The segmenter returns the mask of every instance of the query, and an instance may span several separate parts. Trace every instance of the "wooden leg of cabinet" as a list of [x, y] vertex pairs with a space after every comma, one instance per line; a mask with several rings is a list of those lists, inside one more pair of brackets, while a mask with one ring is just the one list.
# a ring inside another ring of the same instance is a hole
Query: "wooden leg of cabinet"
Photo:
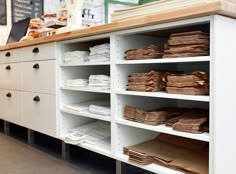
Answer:
[[70, 160], [70, 145], [65, 143], [66, 142], [62, 141], [62, 153], [61, 153], [63, 161], [64, 160]]

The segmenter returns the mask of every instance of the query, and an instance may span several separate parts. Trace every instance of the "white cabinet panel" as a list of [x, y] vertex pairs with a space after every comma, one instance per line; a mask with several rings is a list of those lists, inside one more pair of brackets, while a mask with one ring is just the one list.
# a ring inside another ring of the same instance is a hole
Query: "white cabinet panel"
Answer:
[[0, 93], [0, 103], [1, 107], [0, 110], [0, 114], [1, 118], [7, 121], [20, 125], [22, 124], [22, 120], [21, 105], [21, 92], [17, 91], [7, 90], [1, 90]]
[[55, 88], [56, 88], [55, 84], [56, 80], [55, 73], [55, 67], [56, 65], [55, 60], [52, 60], [48, 61], [42, 61], [26, 62], [22, 63], [22, 87], [23, 91], [37, 92], [42, 93], [51, 94], [55, 94]]
[[24, 48], [23, 55], [22, 53], [21, 60], [24, 61], [28, 61], [45, 60], [51, 60], [56, 58], [56, 52], [55, 43], [51, 43], [49, 44], [45, 44], [33, 46], [28, 47]]
[[23, 51], [23, 49], [16, 49], [12, 50], [2, 51], [0, 53], [0, 63], [7, 63], [20, 62], [21, 60], [21, 54]]
[[0, 88], [7, 89], [20, 90], [21, 88], [21, 76], [20, 63], [13, 63], [11, 64], [1, 64], [0, 67]]
[[55, 137], [56, 137], [56, 121], [57, 123], [56, 116], [56, 99], [55, 95], [49, 95], [34, 93], [24, 92], [22, 93], [23, 103], [22, 108], [23, 124], [24, 126], [36, 131]]

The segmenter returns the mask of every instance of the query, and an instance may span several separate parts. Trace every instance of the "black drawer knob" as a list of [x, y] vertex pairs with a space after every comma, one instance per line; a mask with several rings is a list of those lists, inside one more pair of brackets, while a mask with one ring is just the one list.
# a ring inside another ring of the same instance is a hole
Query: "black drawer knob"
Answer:
[[5, 70], [6, 69], [7, 70], [11, 70], [11, 66], [10, 65], [6, 66]]
[[39, 47], [38, 49], [37, 47], [33, 49], [32, 52], [35, 53], [39, 53]]
[[39, 69], [40, 68], [39, 64], [34, 64], [33, 67], [35, 69]]
[[33, 101], [38, 102], [40, 101], [40, 97], [39, 96], [35, 96], [33, 100]]
[[5, 96], [10, 98], [12, 96], [10, 92], [6, 94], [7, 95]]
[[8, 51], [5, 55], [6, 57], [10, 57], [11, 55], [10, 51], [9, 53]]

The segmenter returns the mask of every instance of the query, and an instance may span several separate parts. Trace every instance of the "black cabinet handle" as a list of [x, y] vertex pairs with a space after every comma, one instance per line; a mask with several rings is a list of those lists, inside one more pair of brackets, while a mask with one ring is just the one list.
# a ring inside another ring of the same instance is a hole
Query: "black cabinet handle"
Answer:
[[40, 68], [39, 64], [34, 64], [33, 67], [35, 69], [39, 69]]
[[33, 101], [37, 102], [41, 101], [40, 100], [39, 96], [35, 96], [33, 100]]
[[6, 69], [7, 70], [11, 70], [11, 66], [10, 65], [6, 66], [5, 70]]
[[10, 98], [12, 96], [10, 92], [6, 94], [7, 95], [5, 96]]
[[39, 53], [39, 47], [38, 49], [37, 47], [33, 49], [32, 52], [35, 53]]
[[10, 51], [9, 53], [8, 51], [5, 55], [6, 57], [10, 57], [11, 55]]

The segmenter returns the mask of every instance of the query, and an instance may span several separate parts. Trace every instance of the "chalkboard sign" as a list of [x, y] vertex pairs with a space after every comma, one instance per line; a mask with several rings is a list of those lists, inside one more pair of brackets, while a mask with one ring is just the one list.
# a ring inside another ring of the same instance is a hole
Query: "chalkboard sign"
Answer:
[[6, 0], [0, 0], [0, 25], [6, 25], [7, 22], [6, 17], [7, 16], [6, 11]]
[[13, 23], [26, 18], [29, 17], [34, 18], [38, 18], [42, 16], [43, 14], [43, 0], [12, 0], [12, 21]]

